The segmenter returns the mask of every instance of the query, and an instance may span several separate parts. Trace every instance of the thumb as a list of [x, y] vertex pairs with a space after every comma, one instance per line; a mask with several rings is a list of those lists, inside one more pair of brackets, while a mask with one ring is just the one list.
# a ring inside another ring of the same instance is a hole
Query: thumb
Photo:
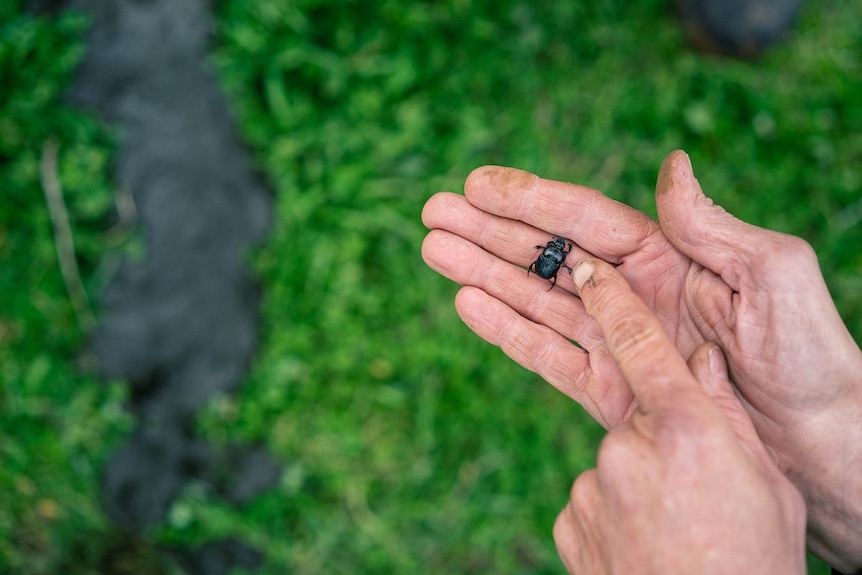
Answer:
[[690, 370], [707, 395], [721, 410], [737, 437], [752, 457], [766, 469], [774, 467], [776, 461], [771, 457], [757, 434], [751, 419], [729, 378], [727, 364], [722, 350], [715, 343], [704, 343], [697, 347], [688, 360]]
[[768, 262], [770, 251], [774, 252], [774, 236], [782, 235], [744, 222], [731, 215], [705, 195], [693, 173], [689, 157], [684, 151], [676, 150], [666, 157], [659, 172], [656, 187], [656, 201], [660, 227], [673, 246], [688, 257], [719, 275], [734, 291], [739, 291], [740, 284], [751, 270], [759, 270], [761, 265]]

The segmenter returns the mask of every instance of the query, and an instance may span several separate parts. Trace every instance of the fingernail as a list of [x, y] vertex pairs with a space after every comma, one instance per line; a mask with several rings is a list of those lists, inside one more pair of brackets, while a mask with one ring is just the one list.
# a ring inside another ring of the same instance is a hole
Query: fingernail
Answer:
[[692, 167], [691, 159], [687, 152], [683, 152], [688, 163], [688, 168], [690, 173], [693, 175], [693, 165]]
[[590, 259], [586, 259], [579, 262], [574, 268], [572, 272], [572, 277], [576, 286], [580, 290], [585, 283], [591, 279], [595, 269], [594, 263]]
[[729, 378], [727, 364], [723, 354], [720, 348], [716, 346], [709, 350], [709, 360], [710, 370], [713, 375], [727, 381]]

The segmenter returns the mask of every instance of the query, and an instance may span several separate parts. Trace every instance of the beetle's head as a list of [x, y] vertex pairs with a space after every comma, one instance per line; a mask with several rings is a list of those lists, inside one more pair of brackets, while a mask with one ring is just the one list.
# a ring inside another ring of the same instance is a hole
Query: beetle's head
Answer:
[[564, 238], [560, 237], [556, 237], [553, 242], [555, 246], [556, 247], [561, 250], [562, 250], [566, 247], [566, 242]]

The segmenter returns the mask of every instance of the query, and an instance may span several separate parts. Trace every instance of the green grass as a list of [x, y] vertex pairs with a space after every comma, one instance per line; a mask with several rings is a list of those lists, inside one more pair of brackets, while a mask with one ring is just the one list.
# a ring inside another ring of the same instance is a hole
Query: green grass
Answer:
[[57, 173], [63, 185], [67, 210], [72, 221], [80, 271], [93, 294], [99, 285], [97, 265], [108, 245], [104, 217], [113, 197], [107, 174], [112, 145], [106, 131], [85, 116], [57, 103], [81, 54], [79, 39], [87, 23], [74, 15], [51, 22], [21, 16], [18, 7], [5, 2], [0, 9], [0, 74], [4, 79], [0, 99], [0, 180], [3, 184], [0, 220], [0, 289], [3, 303], [0, 313], [0, 558], [0, 573], [79, 573], [72, 563], [107, 526], [98, 502], [97, 479], [102, 461], [128, 428], [121, 406], [123, 388], [96, 383], [84, 367], [92, 360], [79, 352], [83, 336], [59, 271], [50, 218], [40, 180], [40, 165], [46, 140], [59, 143]]
[[[842, 227], [841, 210], [859, 199], [862, 181], [862, 39], [858, 27], [862, 6], [845, 0], [825, 6], [809, 2], [794, 36], [759, 61], [747, 63], [705, 57], [688, 51], [665, 2], [478, 2], [224, 0], [220, 4], [213, 62], [261, 168], [276, 193], [274, 227], [268, 245], [252, 259], [265, 285], [262, 347], [246, 385], [236, 397], [217, 397], [198, 421], [201, 433], [213, 441], [261, 441], [286, 465], [278, 487], [239, 510], [216, 499], [204, 485], [190, 485], [152, 540], [185, 545], [227, 535], [240, 536], [267, 552], [266, 573], [563, 573], [551, 539], [551, 526], [575, 475], [592, 464], [601, 431], [572, 402], [477, 338], [459, 322], [451, 303], [456, 287], [427, 269], [420, 258], [422, 204], [437, 190], [459, 191], [469, 170], [484, 163], [515, 165], [550, 177], [589, 184], [652, 214], [652, 192], [659, 163], [668, 151], [682, 146], [690, 153], [703, 188], [718, 202], [747, 221], [805, 237], [818, 252], [837, 304], [858, 341], [862, 341], [862, 223]], [[79, 517], [94, 533], [107, 533], [95, 500], [95, 472], [123, 428], [116, 392], [98, 386], [69, 363], [81, 341], [55, 264], [50, 226], [37, 180], [41, 141], [56, 132], [64, 144], [61, 167], [88, 285], [95, 293], [101, 278], [94, 262], [109, 243], [94, 218], [110, 199], [105, 177], [110, 141], [90, 121], [55, 104], [77, 52], [65, 47], [78, 28], [18, 19], [20, 27], [44, 30], [30, 41], [30, 61], [3, 51], [0, 65], [17, 68], [23, 94], [42, 84], [50, 97], [20, 113], [17, 130], [27, 135], [3, 148], [4, 176], [18, 190], [14, 210], [2, 205], [3, 292], [15, 294], [2, 314], [4, 394], [0, 400], [0, 454], [19, 462], [4, 477], [2, 496], [16, 495], [11, 514], [0, 504], [0, 540], [19, 562], [42, 558], [47, 573], [80, 548], [80, 536], [68, 528]], [[58, 520], [38, 514], [44, 500], [62, 503]], [[11, 107], [4, 95], [0, 131], [6, 141]], [[18, 544], [34, 529], [41, 534], [39, 550]], [[90, 206], [80, 190], [97, 189]], [[59, 49], [63, 66], [45, 55]], [[33, 61], [52, 73], [35, 76]], [[828, 572], [814, 561], [811, 572]]]

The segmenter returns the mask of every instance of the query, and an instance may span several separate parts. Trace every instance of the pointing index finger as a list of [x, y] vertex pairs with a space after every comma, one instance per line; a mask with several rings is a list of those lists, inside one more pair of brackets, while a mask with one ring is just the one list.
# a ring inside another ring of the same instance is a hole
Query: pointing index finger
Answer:
[[602, 330], [611, 356], [616, 360], [638, 403], [644, 410], [660, 404], [663, 398], [671, 398], [677, 393], [683, 391], [694, 391], [702, 393], [687, 364], [663, 329], [658, 318], [631, 289], [625, 279], [609, 264], [599, 259], [591, 258], [580, 261], [574, 268], [572, 275], [588, 314], [595, 319]]

